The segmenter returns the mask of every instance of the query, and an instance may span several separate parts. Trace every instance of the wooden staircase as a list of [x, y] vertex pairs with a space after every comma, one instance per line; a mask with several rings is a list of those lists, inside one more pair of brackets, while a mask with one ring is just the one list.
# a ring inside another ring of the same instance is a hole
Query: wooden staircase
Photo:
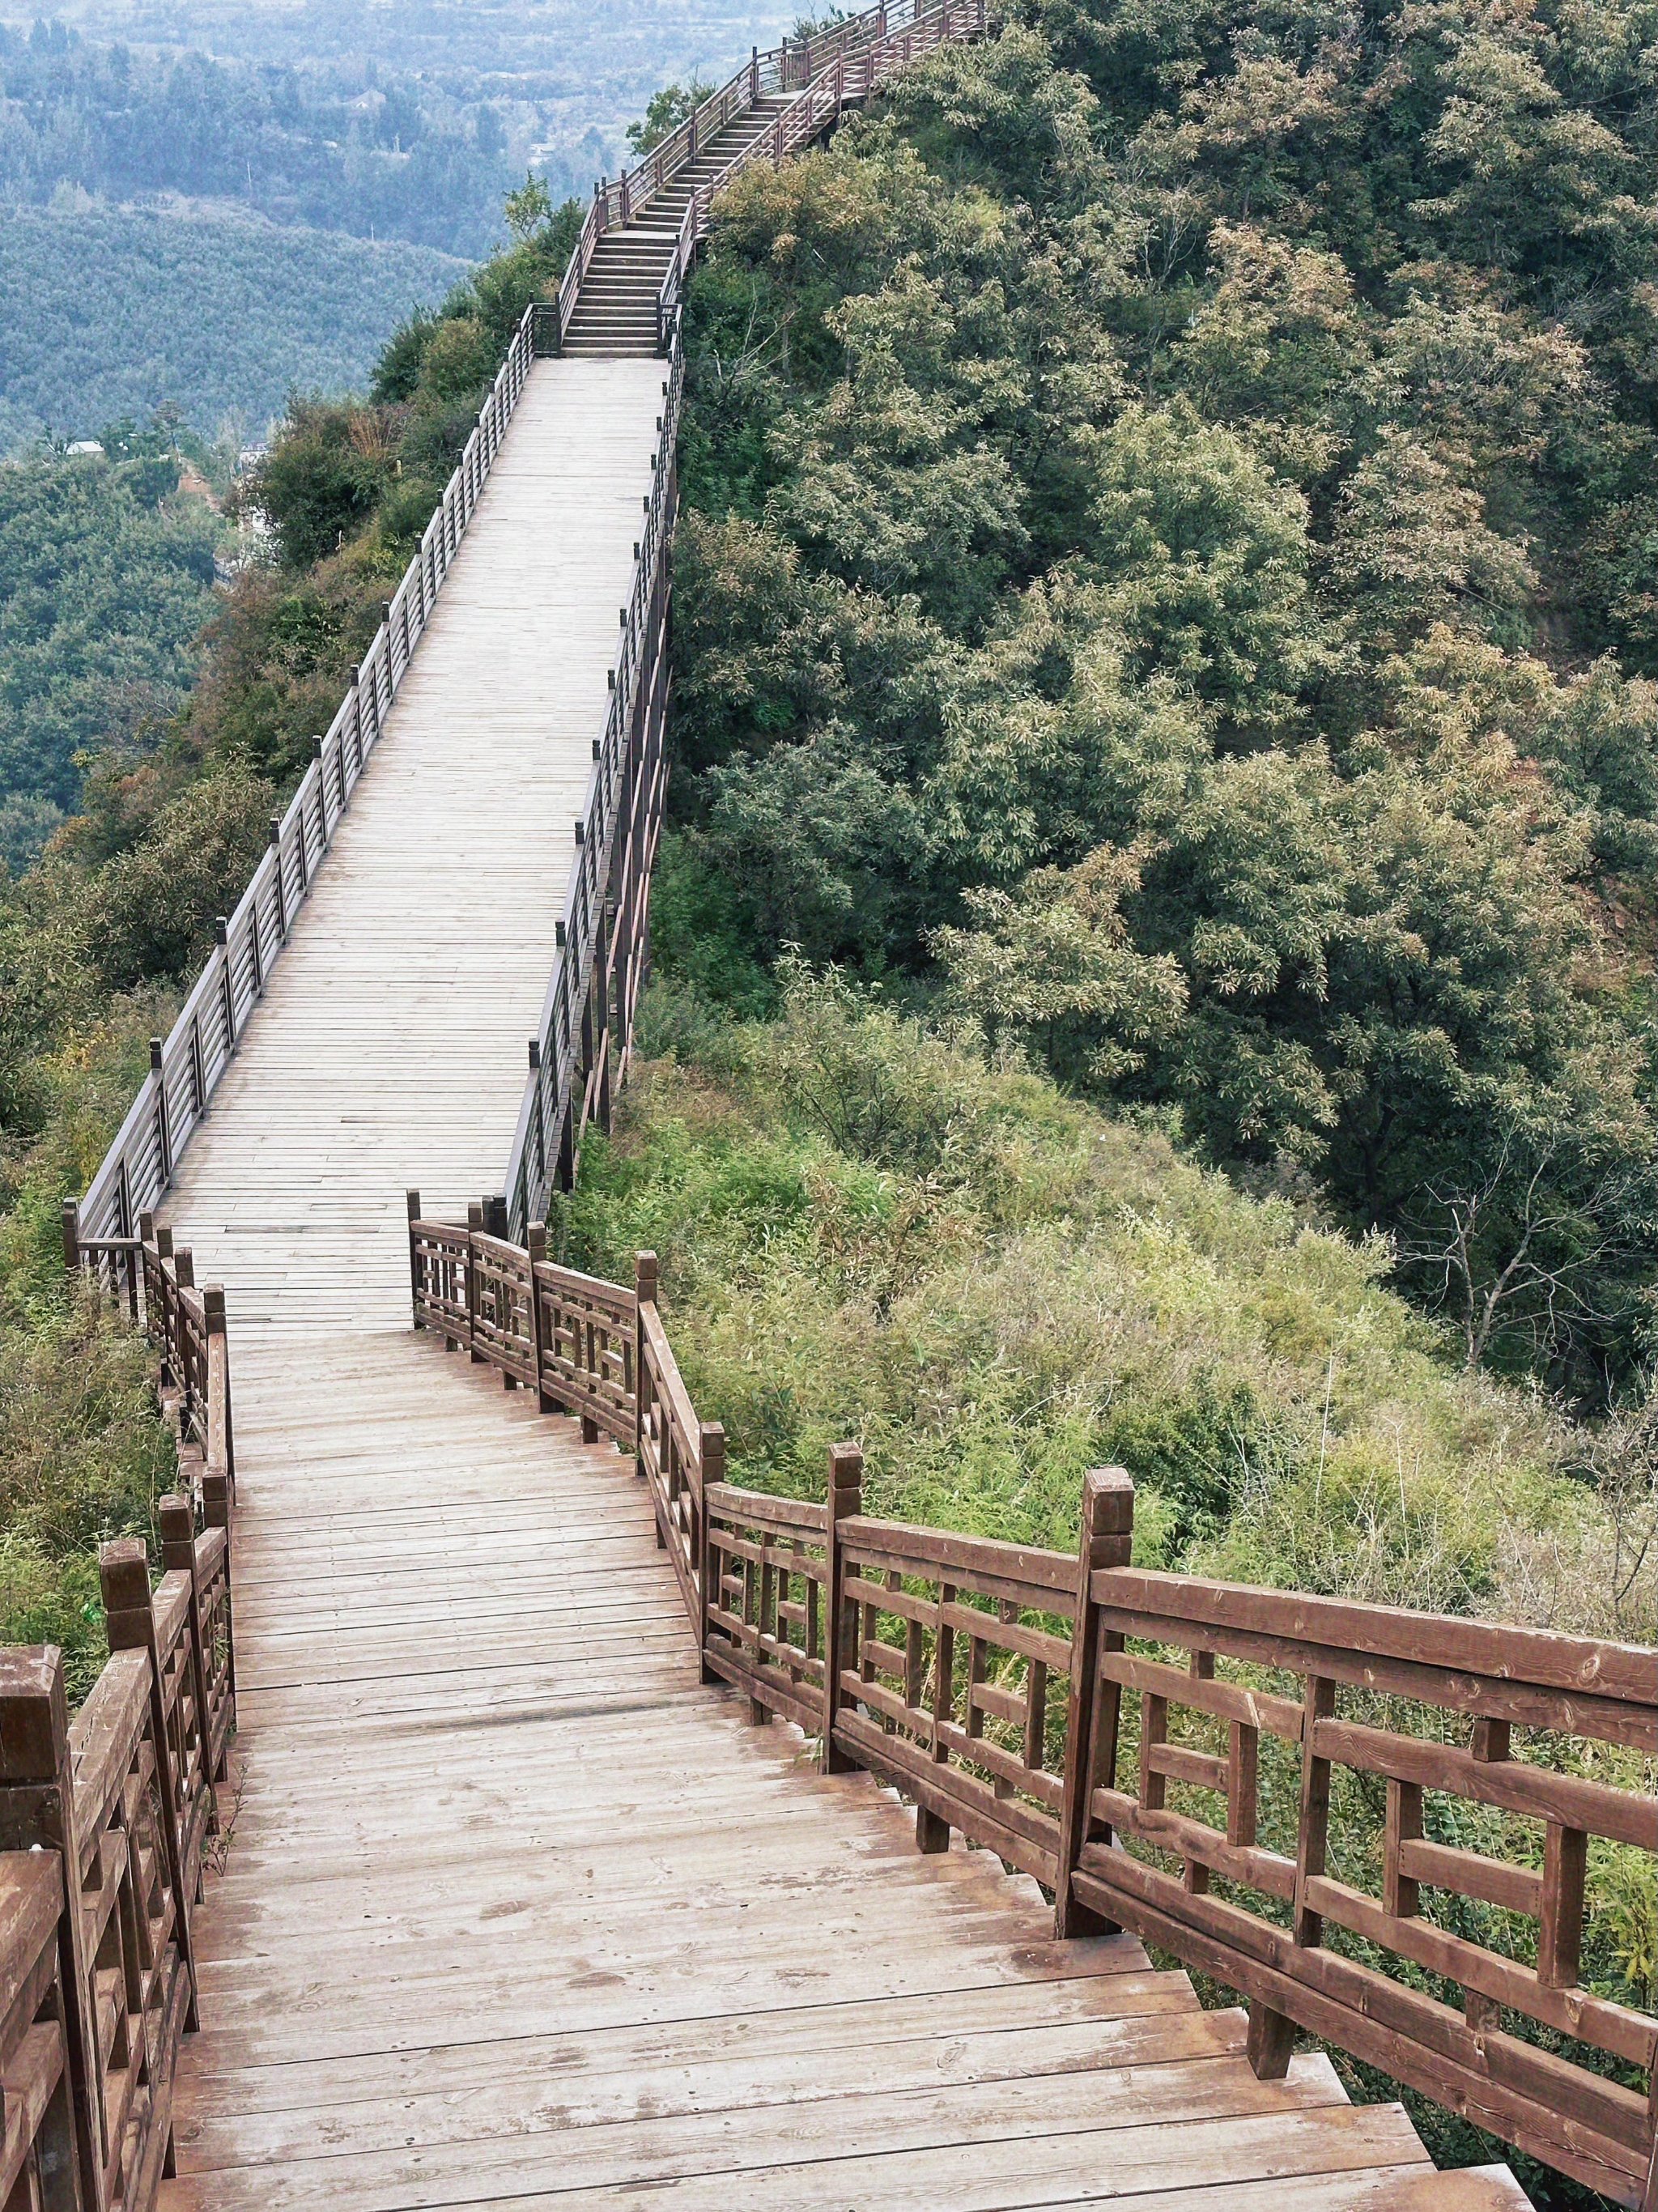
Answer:
[[781, 94], [765, 97], [711, 137], [697, 155], [677, 170], [667, 183], [642, 204], [635, 220], [604, 232], [597, 242], [562, 344], [566, 355], [609, 358], [654, 355], [661, 349], [657, 302], [673, 258], [688, 208], [697, 189], [712, 184], [729, 165], [762, 140], [788, 100]]

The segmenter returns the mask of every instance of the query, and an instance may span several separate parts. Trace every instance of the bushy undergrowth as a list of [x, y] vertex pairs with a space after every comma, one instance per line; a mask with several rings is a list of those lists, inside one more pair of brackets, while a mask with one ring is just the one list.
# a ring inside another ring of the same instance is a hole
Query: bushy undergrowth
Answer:
[[31, 1328], [0, 1333], [0, 1644], [55, 1644], [64, 1647], [71, 1704], [84, 1697], [106, 1657], [96, 1561], [100, 1542], [124, 1534], [152, 1535], [155, 1503], [175, 1480], [176, 1450], [157, 1404], [150, 1347], [89, 1297], [75, 1297], [34, 1313]]
[[645, 1061], [610, 1143], [592, 1139], [561, 1232], [578, 1265], [626, 1274], [636, 1248], [658, 1250], [673, 1334], [699, 1404], [727, 1425], [733, 1469], [756, 1484], [818, 1495], [828, 1443], [856, 1437], [878, 1510], [1016, 1540], [1070, 1547], [1084, 1468], [1121, 1461], [1138, 1480], [1138, 1554], [1147, 1563], [1199, 1565], [1242, 1577], [1455, 1610], [1501, 1601], [1516, 1528], [1558, 1541], [1579, 1529], [1591, 1500], [1567, 1471], [1569, 1434], [1542, 1401], [1448, 1363], [1435, 1329], [1384, 1286], [1386, 1246], [1355, 1244], [1288, 1198], [1252, 1198], [1182, 1157], [1155, 1125], [1109, 1119], [1012, 1061], [995, 1064], [966, 1036], [939, 1035], [874, 996], [798, 971], [775, 1021], [731, 1021], [685, 985], [657, 985], [647, 1004]]
[[[1543, 1398], [1465, 1369], [1448, 1336], [1385, 1285], [1388, 1249], [1332, 1230], [1303, 1200], [1249, 1194], [1181, 1154], [1153, 1121], [1113, 1120], [968, 1032], [938, 1031], [876, 993], [786, 964], [769, 1018], [733, 1017], [694, 977], [742, 975], [729, 894], [698, 883], [670, 848], [660, 951], [676, 973], [647, 997], [641, 1065], [609, 1141], [589, 1134], [579, 1186], [556, 1222], [564, 1255], [586, 1269], [627, 1279], [636, 1249], [658, 1252], [669, 1329], [699, 1412], [726, 1425], [733, 1479], [796, 1496], [821, 1497], [827, 1446], [846, 1436], [863, 1445], [871, 1510], [963, 1531], [1072, 1549], [1083, 1471], [1115, 1461], [1136, 1478], [1136, 1561], [1399, 1604], [1653, 1637], [1658, 1592], [1632, 1523], [1621, 1540], [1617, 1449], [1600, 1463]], [[1594, 1844], [1584, 1981], [1620, 2002], [1651, 2005], [1658, 1966], [1658, 1887], [1647, 1855]], [[1385, 1802], [1374, 1777], [1335, 1773], [1331, 1873], [1375, 1893], [1380, 1877]], [[1541, 1863], [1537, 1825], [1448, 1798], [1432, 1809], [1435, 1839], [1519, 1864]], [[1535, 1922], [1449, 1896], [1423, 1910], [1501, 1954], [1534, 1960]], [[1301, 1782], [1294, 1754], [1263, 1743], [1260, 1841], [1293, 1855]], [[1434, 2105], [1409, 2099], [1419, 2131], [1442, 2164], [1491, 2159], [1499, 2148]], [[1566, 1741], [1533, 1752], [1638, 1789], [1652, 1778], [1633, 1755]], [[1560, 2212], [1600, 2200], [1521, 2160], [1537, 2203]], [[1394, 2097], [1399, 2085], [1339, 2058], [1356, 2095]], [[1374, 1716], [1407, 1730], [1434, 1724], [1420, 1707]], [[1404, 1977], [1459, 2005], [1461, 1995], [1406, 1966]], [[1335, 1947], [1366, 1957], [1364, 1944], [1332, 1927]], [[1055, 1685], [1048, 1726], [1063, 1727], [1063, 1689]]]

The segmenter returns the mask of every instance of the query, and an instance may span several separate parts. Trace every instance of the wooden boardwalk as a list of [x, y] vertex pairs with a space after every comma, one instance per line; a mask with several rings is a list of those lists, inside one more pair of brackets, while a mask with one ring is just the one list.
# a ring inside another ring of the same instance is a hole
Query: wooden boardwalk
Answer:
[[1521, 2201], [1493, 2179], [1435, 2175], [1396, 2108], [1351, 2109], [1323, 2058], [1297, 2058], [1287, 2083], [1259, 2083], [1242, 2057], [1242, 2014], [1200, 2012], [1184, 1975], [1155, 1972], [1131, 1938], [1056, 1945], [1041, 1893], [981, 1851], [919, 1857], [909, 1818], [867, 1778], [818, 1778], [792, 1729], [746, 1727], [744, 1700], [699, 1686], [677, 1598], [629, 1463], [427, 1340], [371, 1333], [307, 1349], [303, 1394], [281, 1338], [237, 1356], [241, 1488], [236, 1574], [242, 1797], [226, 1865], [197, 1922], [203, 2025], [182, 2051], [170, 2212], [399, 2212], [402, 2207], [558, 2203], [925, 2207], [1145, 2202], [1199, 2212], [1501, 2207]]
[[240, 1485], [234, 1559], [240, 1805], [196, 1925], [202, 2029], [182, 2050], [168, 2212], [403, 2212], [415, 2207], [563, 2204], [989, 2207], [1129, 2201], [1199, 2212], [1493, 2212], [1521, 2201], [1500, 2176], [1436, 2176], [1397, 2108], [1351, 2109], [1324, 2058], [1298, 2057], [1286, 2081], [1260, 2082], [1242, 2057], [1242, 2014], [1201, 2011], [1183, 1974], [1156, 1971], [1129, 1937], [1056, 1944], [1041, 1893], [983, 1851], [917, 1855], [909, 1815], [865, 1776], [820, 1779], [793, 1729], [745, 1725], [746, 1701], [700, 1682], [677, 1590], [629, 1461], [409, 1328], [404, 1186], [440, 1215], [488, 1189], [507, 1149], [647, 482], [661, 364], [569, 361], [538, 365], [381, 743], [166, 1211], [202, 1279], [225, 1282], [234, 1346]]
[[194, 1250], [198, 1279], [223, 1280], [238, 1339], [263, 1326], [406, 1326], [409, 1304], [403, 1190], [420, 1187], [435, 1213], [459, 1213], [499, 1177], [507, 1158], [549, 971], [596, 733], [603, 727], [621, 605], [628, 599], [662, 404], [661, 361], [538, 361], [368, 769], [203, 1129], [186, 1155], [163, 1217]]

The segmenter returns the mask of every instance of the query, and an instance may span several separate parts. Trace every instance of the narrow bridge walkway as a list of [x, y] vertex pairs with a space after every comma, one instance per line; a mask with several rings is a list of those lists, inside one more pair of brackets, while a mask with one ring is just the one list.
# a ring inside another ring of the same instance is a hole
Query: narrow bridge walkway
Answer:
[[574, 834], [605, 706], [663, 402], [660, 360], [537, 362], [374, 755], [203, 1128], [186, 1154], [164, 1217], [194, 1249], [198, 1279], [223, 1281], [240, 1354], [253, 1328], [406, 1327], [409, 1310], [404, 1189], [419, 1187], [435, 1216], [465, 1218], [466, 1203], [498, 1182], [511, 1142], [574, 852]]

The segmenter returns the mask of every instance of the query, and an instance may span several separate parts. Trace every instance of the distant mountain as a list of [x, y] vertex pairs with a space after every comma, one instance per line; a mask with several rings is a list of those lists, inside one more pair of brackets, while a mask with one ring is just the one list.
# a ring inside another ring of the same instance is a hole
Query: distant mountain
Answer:
[[142, 418], [167, 405], [210, 434], [232, 417], [244, 442], [258, 440], [293, 389], [334, 392], [361, 387], [389, 331], [416, 306], [436, 304], [468, 265], [459, 258], [400, 241], [377, 243], [296, 226], [280, 227], [237, 210], [176, 204], [163, 207], [15, 209], [0, 221], [0, 451], [15, 451], [44, 434], [77, 438], [123, 415]]
[[273, 217], [482, 253], [499, 241], [501, 198], [532, 167], [559, 198], [621, 166], [627, 127], [662, 84], [697, 76], [715, 82], [791, 27], [796, 11], [770, 0], [636, 0], [596, 9], [583, 0], [301, 0], [294, 6], [234, 0], [72, 5], [48, 22], [17, 0], [0, 0], [0, 198], [39, 202], [63, 181], [116, 201], [160, 190], [239, 201]]

